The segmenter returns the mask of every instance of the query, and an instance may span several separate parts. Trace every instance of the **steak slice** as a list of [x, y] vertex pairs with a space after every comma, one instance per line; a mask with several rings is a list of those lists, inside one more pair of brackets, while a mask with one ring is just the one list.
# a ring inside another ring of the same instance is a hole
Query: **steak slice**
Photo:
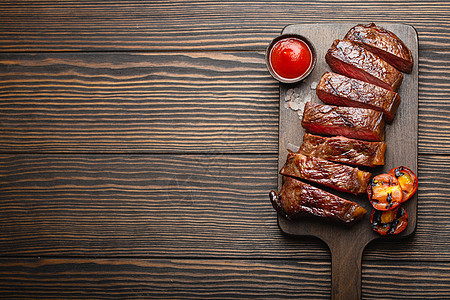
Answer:
[[349, 164], [349, 165], [373, 167], [385, 164], [385, 154], [387, 146], [385, 142], [372, 142], [350, 139], [341, 136], [333, 137], [323, 137], [306, 133], [303, 138], [303, 142], [298, 152], [309, 156], [313, 156], [331, 161]]
[[345, 223], [350, 224], [361, 219], [367, 211], [362, 207], [356, 203], [339, 197], [290, 177], [285, 177], [283, 185], [279, 194], [277, 191], [271, 191], [269, 195], [273, 206], [277, 212], [289, 219], [298, 217], [305, 213], [312, 215], [341, 221]]
[[332, 188], [339, 191], [348, 192], [356, 195], [362, 193], [366, 192], [368, 183], [372, 175], [371, 173], [362, 171], [353, 167], [339, 164], [312, 156], [308, 156], [298, 153], [288, 153], [284, 167], [280, 170], [280, 174], [306, 180]]
[[378, 26], [373, 23], [365, 25], [359, 24], [350, 29], [344, 38], [345, 39], [360, 43], [364, 47], [368, 50], [374, 53], [399, 70], [406, 73], [411, 73], [413, 66], [413, 58], [411, 52], [403, 42], [393, 33], [382, 27]]
[[325, 103], [334, 105], [367, 108], [373, 109], [384, 113], [385, 120], [390, 123], [393, 121], [398, 107], [401, 101], [400, 99], [400, 95], [395, 92], [383, 88], [366, 82], [344, 76], [336, 73], [326, 72], [322, 77], [316, 89], [317, 96]]
[[302, 125], [309, 133], [328, 135], [341, 135], [349, 138], [353, 138], [371, 141], [383, 141], [385, 136], [383, 114], [380, 112], [370, 109], [334, 106], [317, 104], [310, 102], [306, 102], [303, 115]]
[[335, 40], [325, 57], [327, 63], [334, 72], [377, 85], [396, 92], [403, 79], [403, 74], [378, 56], [367, 50], [358, 43], [347, 40]]

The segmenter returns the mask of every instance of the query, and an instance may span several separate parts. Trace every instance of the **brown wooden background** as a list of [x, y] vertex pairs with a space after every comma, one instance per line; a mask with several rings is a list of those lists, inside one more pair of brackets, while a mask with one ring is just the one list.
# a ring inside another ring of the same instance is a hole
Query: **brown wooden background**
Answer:
[[329, 252], [324, 244], [312, 238], [288, 238], [279, 231], [267, 192], [277, 186], [279, 87], [266, 70], [264, 63], [264, 47], [288, 24], [304, 22], [403, 22], [416, 27], [419, 37], [419, 166], [418, 223], [415, 235], [405, 240], [372, 243], [363, 254], [362, 295], [364, 299], [450, 299], [450, 207], [449, 203], [450, 137], [450, 1], [223, 1], [1, 1], [0, 6], [0, 298], [16, 299], [57, 298], [98, 298], [238, 299], [245, 298], [282, 299], [287, 298], [326, 299], [330, 297], [331, 265]]

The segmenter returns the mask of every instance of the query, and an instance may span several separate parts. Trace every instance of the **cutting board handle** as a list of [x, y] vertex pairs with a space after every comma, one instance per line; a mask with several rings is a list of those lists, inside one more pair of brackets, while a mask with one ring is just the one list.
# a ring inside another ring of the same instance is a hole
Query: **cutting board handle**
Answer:
[[[361, 299], [361, 270], [362, 254], [367, 243], [364, 243], [352, 241], [348, 238], [344, 238], [340, 239], [335, 239], [330, 243], [328, 243], [331, 253], [332, 261], [331, 300], [356, 300]], [[359, 237], [353, 237], [357, 239]]]

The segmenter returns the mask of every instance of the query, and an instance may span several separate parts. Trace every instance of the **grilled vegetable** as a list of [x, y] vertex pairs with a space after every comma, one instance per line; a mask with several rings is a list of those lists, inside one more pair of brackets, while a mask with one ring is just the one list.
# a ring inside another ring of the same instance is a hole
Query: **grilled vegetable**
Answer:
[[408, 168], [403, 166], [399, 166], [399, 167], [391, 169], [389, 172], [389, 174], [397, 178], [403, 192], [403, 197], [402, 202], [403, 202], [409, 199], [416, 191], [418, 186], [418, 182], [417, 177], [413, 171]]
[[381, 174], [374, 177], [370, 182], [367, 189], [369, 200], [374, 208], [378, 210], [385, 211], [389, 210], [394, 209], [400, 205], [403, 199], [403, 195], [401, 187], [396, 177], [389, 174]]
[[401, 232], [406, 228], [408, 220], [408, 215], [405, 208], [402, 206], [400, 206], [395, 209], [387, 211], [381, 211], [374, 209], [371, 214], [370, 220], [373, 230], [383, 235], [397, 234]]

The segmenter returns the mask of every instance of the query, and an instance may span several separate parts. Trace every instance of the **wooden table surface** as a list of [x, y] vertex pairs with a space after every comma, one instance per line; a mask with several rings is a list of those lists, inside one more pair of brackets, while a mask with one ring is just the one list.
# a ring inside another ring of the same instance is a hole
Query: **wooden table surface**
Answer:
[[173, 1], [1, 1], [0, 6], [0, 298], [14, 299], [59, 298], [69, 299], [156, 298], [179, 299], [330, 299], [331, 263], [329, 249], [315, 238], [294, 238], [283, 235], [277, 226], [277, 216], [269, 201], [268, 192], [277, 187], [279, 85], [267, 72], [264, 62], [264, 52], [267, 45], [286, 25], [305, 22], [400, 22], [415, 26], [419, 40], [418, 220], [415, 234], [407, 239], [371, 243], [362, 256], [362, 299], [450, 299], [450, 119], [450, 1], [287, 1], [278, 3], [269, 1]]

